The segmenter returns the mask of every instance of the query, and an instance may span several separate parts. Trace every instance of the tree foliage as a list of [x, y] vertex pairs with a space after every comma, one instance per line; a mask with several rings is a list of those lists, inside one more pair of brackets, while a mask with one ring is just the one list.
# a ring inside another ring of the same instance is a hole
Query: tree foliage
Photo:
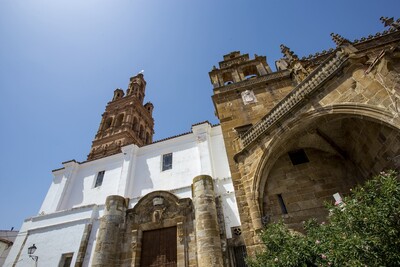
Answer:
[[269, 266], [400, 266], [400, 183], [397, 177], [397, 173], [393, 171], [382, 172], [361, 186], [354, 189], [349, 196], [344, 198], [342, 203], [335, 205], [326, 204], [329, 211], [329, 223], [318, 224], [313, 218], [304, 224], [305, 235], [289, 230], [282, 222], [269, 224], [262, 232], [261, 238], [265, 246], [265, 251], [248, 260], [249, 267]]

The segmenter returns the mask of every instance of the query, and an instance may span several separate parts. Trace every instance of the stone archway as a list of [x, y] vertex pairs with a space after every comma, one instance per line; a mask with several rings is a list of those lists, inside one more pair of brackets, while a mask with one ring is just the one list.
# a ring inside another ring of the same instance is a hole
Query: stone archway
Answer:
[[[191, 198], [180, 199], [171, 193], [164, 191], [155, 191], [145, 196], [137, 203], [133, 209], [127, 210], [127, 240], [129, 240], [131, 253], [129, 257], [131, 261], [131, 266], [189, 266], [189, 247], [195, 247], [190, 245], [191, 242], [195, 242], [193, 226], [194, 213]], [[151, 242], [157, 242], [157, 247], [152, 246]], [[147, 250], [152, 247], [151, 251]], [[156, 241], [154, 237], [158, 238]], [[177, 246], [173, 248], [170, 246]]]
[[385, 168], [400, 168], [400, 131], [394, 127], [376, 119], [360, 115], [337, 113], [333, 113], [307, 119], [303, 117], [301, 122], [273, 138], [265, 150], [267, 155], [262, 161], [258, 174], [255, 178], [258, 198], [264, 219], [269, 219], [275, 221], [281, 218], [292, 228], [300, 230], [302, 221], [315, 216], [321, 221], [325, 219], [327, 214], [323, 203], [327, 200], [333, 200], [332, 195], [337, 192], [344, 194], [348, 193], [349, 189]]

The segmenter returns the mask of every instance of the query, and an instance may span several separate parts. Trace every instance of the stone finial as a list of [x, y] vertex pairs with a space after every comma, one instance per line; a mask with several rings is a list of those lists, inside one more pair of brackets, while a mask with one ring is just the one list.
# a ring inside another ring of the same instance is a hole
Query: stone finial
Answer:
[[286, 46], [282, 44], [280, 45], [281, 51], [284, 55], [284, 57], [285, 57], [291, 62], [295, 60], [298, 60], [298, 56]]
[[384, 17], [383, 16], [380, 18], [381, 21], [384, 25], [384, 27], [390, 26], [393, 22], [394, 20], [393, 16], [392, 18]]
[[390, 26], [391, 29], [400, 29], [400, 19], [394, 20], [394, 17], [389, 18], [387, 17], [383, 17], [383, 15], [380, 19], [381, 21], [384, 25], [384, 27]]
[[338, 34], [332, 33], [330, 34], [332, 38], [332, 39], [335, 43], [338, 46], [342, 45], [345, 41], [346, 42], [350, 43], [351, 42], [340, 35]]

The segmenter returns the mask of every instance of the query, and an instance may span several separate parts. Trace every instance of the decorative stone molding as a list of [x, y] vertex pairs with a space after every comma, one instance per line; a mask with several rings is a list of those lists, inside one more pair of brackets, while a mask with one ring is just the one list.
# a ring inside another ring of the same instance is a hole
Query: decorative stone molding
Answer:
[[176, 227], [177, 249], [177, 266], [189, 266], [189, 260], [192, 252], [188, 250], [194, 245], [193, 239], [194, 235], [193, 230], [193, 225], [194, 213], [192, 200], [188, 198], [180, 199], [170, 192], [164, 191], [155, 191], [143, 196], [132, 209], [127, 210], [127, 229], [130, 229], [130, 250], [127, 254], [129, 258], [130, 266], [139, 266], [141, 260], [143, 241], [143, 236], [145, 231], [149, 231], [172, 227]]
[[150, 223], [161, 224], [165, 220], [174, 220], [179, 217], [185, 216], [187, 214], [191, 212], [192, 207], [191, 200], [187, 198], [183, 199], [179, 199], [171, 193], [164, 191], [155, 191], [143, 197], [135, 206], [132, 210], [128, 210], [128, 213], [134, 224], [143, 224]]
[[252, 104], [252, 103], [256, 103], [257, 101], [256, 97], [253, 91], [251, 90], [247, 90], [241, 93], [242, 99], [245, 105]]
[[252, 79], [246, 80], [239, 82], [234, 83], [220, 87], [219, 87], [214, 90], [218, 90], [220, 92], [230, 91], [237, 88], [242, 88], [255, 85], [257, 84], [261, 84], [269, 81], [277, 79], [281, 79], [289, 76], [290, 75], [290, 71], [286, 70], [284, 71], [270, 73], [264, 76], [262, 76], [256, 79]]
[[338, 51], [331, 56], [315, 70], [302, 82], [297, 86], [283, 99], [259, 122], [252, 127], [240, 137], [242, 150], [248, 146], [266, 132], [281, 119], [286, 115], [296, 106], [308, 97], [335, 73], [341, 68], [348, 57], [343, 51]]
[[183, 222], [178, 222], [177, 225], [177, 233], [179, 241], [182, 242], [185, 234], [184, 231], [184, 229]]
[[231, 60], [223, 62], [220, 63], [220, 67], [221, 69], [223, 68], [227, 68], [235, 64], [238, 64], [244, 62], [248, 60], [248, 55], [246, 54], [247, 55], [243, 55], [239, 57], [237, 57]]

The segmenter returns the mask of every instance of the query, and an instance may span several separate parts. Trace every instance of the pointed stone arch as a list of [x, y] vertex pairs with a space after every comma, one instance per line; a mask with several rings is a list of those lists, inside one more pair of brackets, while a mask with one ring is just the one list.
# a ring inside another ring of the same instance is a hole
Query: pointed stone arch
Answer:
[[[397, 157], [400, 153], [400, 124], [397, 116], [383, 109], [374, 106], [358, 104], [337, 104], [329, 106], [322, 107], [304, 114], [282, 127], [277, 128], [259, 142], [258, 149], [250, 150], [249, 154], [262, 151], [262, 156], [255, 160], [247, 156], [245, 162], [241, 163], [247, 165], [251, 170], [249, 176], [253, 176], [251, 188], [254, 193], [254, 202], [259, 205], [260, 212], [266, 220], [265, 204], [268, 193], [266, 188], [273, 183], [272, 177], [277, 173], [276, 167], [284, 168], [282, 164], [285, 160], [289, 162], [288, 152], [297, 149], [305, 149], [307, 154], [312, 154], [330, 158], [331, 162], [326, 162], [325, 168], [329, 169], [329, 164], [342, 164], [341, 167], [353, 165], [359, 174], [349, 174], [354, 181], [348, 182], [342, 177], [341, 183], [349, 190], [351, 185], [359, 182], [359, 177], [365, 179], [385, 168], [400, 169], [400, 161]], [[348, 137], [356, 142], [339, 140]], [[277, 206], [278, 198], [274, 199], [270, 198], [270, 204], [273, 200]], [[379, 150], [374, 156], [374, 150], [377, 146]], [[325, 198], [331, 193], [327, 188]], [[285, 186], [281, 178], [279, 184]], [[322, 199], [324, 193], [318, 193]], [[349, 142], [349, 147], [346, 147], [346, 142]], [[286, 177], [291, 174], [286, 171]], [[315, 189], [312, 194], [317, 194]], [[279, 211], [276, 207], [275, 212]], [[347, 137], [346, 132], [350, 134]]]

